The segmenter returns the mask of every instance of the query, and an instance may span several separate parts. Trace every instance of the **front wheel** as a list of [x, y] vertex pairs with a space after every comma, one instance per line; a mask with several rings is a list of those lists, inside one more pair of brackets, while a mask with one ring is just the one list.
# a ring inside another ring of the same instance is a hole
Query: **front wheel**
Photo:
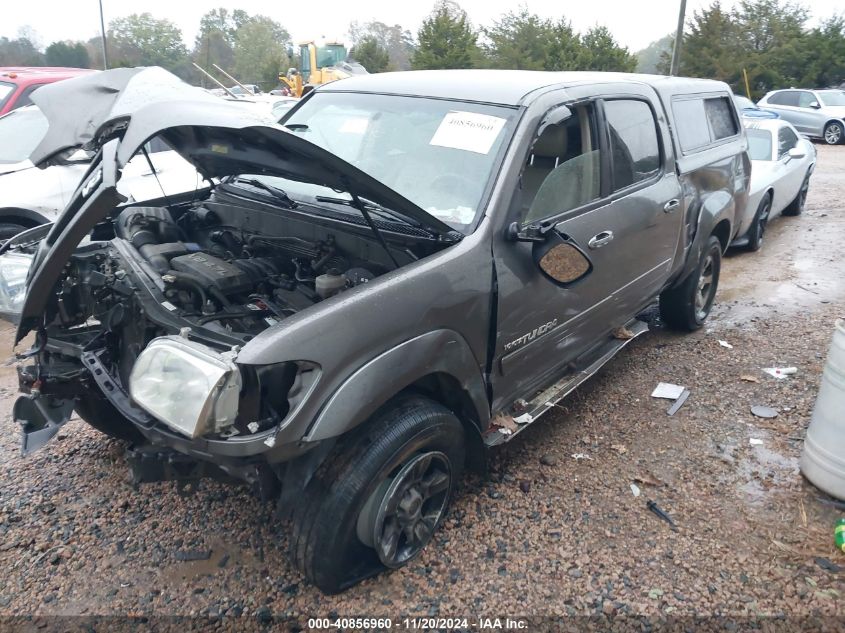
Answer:
[[702, 253], [698, 266], [680, 285], [666, 290], [660, 295], [660, 316], [666, 324], [675, 329], [689, 331], [694, 331], [702, 326], [711, 310], [717, 289], [720, 272], [722, 248], [717, 236], [711, 235]]
[[827, 124], [824, 129], [823, 136], [825, 142], [829, 145], [835, 145], [840, 143], [845, 137], [845, 132], [841, 123], [833, 121]]
[[464, 433], [462, 425], [452, 412], [436, 402], [420, 397], [408, 397], [385, 409], [363, 428], [353, 432], [353, 437], [327, 458], [307, 487], [300, 503], [294, 511], [290, 547], [290, 559], [307, 579], [325, 593], [337, 593], [387, 568], [401, 567], [417, 556], [431, 539], [442, 521], [464, 465]]
[[810, 181], [811, 173], [808, 172], [795, 199], [783, 210], [783, 215], [788, 216], [797, 216], [802, 214], [805, 207]]

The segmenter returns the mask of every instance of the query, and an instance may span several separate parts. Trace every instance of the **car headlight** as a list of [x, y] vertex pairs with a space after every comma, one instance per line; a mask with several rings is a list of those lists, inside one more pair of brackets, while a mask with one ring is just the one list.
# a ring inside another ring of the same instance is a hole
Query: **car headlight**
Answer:
[[212, 431], [217, 432], [233, 424], [237, 415], [241, 385], [241, 374], [234, 360], [235, 353], [219, 353], [206, 346], [179, 336], [166, 336], [154, 339], [137, 358], [129, 378], [129, 391], [135, 403], [170, 427], [192, 438], [198, 437]]
[[10, 251], [0, 256], [0, 316], [7, 319], [14, 320], [20, 315], [27, 289], [26, 284], [27, 276], [33, 259], [33, 255]]

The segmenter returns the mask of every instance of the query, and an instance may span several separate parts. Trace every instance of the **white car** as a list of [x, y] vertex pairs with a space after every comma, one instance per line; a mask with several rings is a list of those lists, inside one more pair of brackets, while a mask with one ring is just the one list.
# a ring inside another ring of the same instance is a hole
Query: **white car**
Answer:
[[[0, 243], [27, 228], [53, 221], [65, 207], [87, 169], [91, 158], [87, 153], [80, 151], [69, 154], [61, 163], [39, 170], [30, 162], [29, 156], [47, 132], [47, 120], [36, 106], [25, 106], [0, 117]], [[163, 195], [173, 195], [203, 187], [202, 179], [193, 167], [179, 155], [154, 139], [149, 145], [148, 155], [155, 169], [154, 173], [143, 154], [136, 156], [126, 165], [118, 189], [124, 195], [138, 201], [159, 198]]]
[[732, 246], [743, 246], [754, 252], [760, 248], [768, 221], [779, 214], [795, 216], [803, 212], [810, 181], [816, 162], [816, 149], [810, 141], [799, 134], [792, 124], [782, 119], [744, 119], [749, 145], [748, 151], [752, 166], [749, 200], [744, 213], [739, 219], [740, 227]]

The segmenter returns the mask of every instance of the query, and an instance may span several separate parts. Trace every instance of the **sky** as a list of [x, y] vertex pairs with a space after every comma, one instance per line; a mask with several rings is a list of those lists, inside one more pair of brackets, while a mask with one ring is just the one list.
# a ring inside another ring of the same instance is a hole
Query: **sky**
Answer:
[[[201, 14], [219, 6], [244, 9], [251, 14], [264, 14], [276, 20], [290, 32], [294, 41], [321, 39], [346, 41], [349, 22], [376, 20], [392, 25], [398, 23], [415, 34], [422, 21], [431, 11], [435, 0], [324, 0], [314, 3], [304, 0], [239, 0], [234, 3], [217, 0], [102, 0], [106, 23], [111, 19], [145, 11], [159, 18], [167, 18], [181, 28], [187, 47], [192, 48]], [[532, 12], [555, 19], [565, 15], [579, 32], [598, 24], [607, 26], [619, 42], [635, 52], [676, 29], [680, 0], [528, 0], [522, 3]], [[34, 29], [42, 46], [61, 39], [87, 39], [99, 34], [98, 0], [36, 0], [29, 2], [5, 0], [0, 23], [0, 36], [16, 37], [20, 28], [28, 26]], [[519, 6], [514, 0], [461, 0], [460, 4], [476, 26], [489, 25], [502, 14]], [[811, 23], [845, 10], [845, 0], [804, 0], [813, 14]], [[692, 16], [693, 11], [710, 5], [712, 0], [687, 0], [687, 17]], [[732, 6], [738, 0], [721, 0], [724, 7]]]

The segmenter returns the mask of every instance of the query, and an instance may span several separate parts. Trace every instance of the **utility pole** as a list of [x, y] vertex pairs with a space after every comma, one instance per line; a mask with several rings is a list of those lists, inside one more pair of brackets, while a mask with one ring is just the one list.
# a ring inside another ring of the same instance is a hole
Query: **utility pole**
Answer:
[[671, 62], [670, 75], [675, 76], [679, 73], [680, 59], [684, 27], [685, 17], [686, 0], [681, 0], [678, 21]]
[[107, 51], [106, 42], [106, 34], [104, 20], [102, 0], [99, 0], [99, 7], [101, 27], [101, 36], [103, 59], [103, 69], [106, 70], [108, 69]]

